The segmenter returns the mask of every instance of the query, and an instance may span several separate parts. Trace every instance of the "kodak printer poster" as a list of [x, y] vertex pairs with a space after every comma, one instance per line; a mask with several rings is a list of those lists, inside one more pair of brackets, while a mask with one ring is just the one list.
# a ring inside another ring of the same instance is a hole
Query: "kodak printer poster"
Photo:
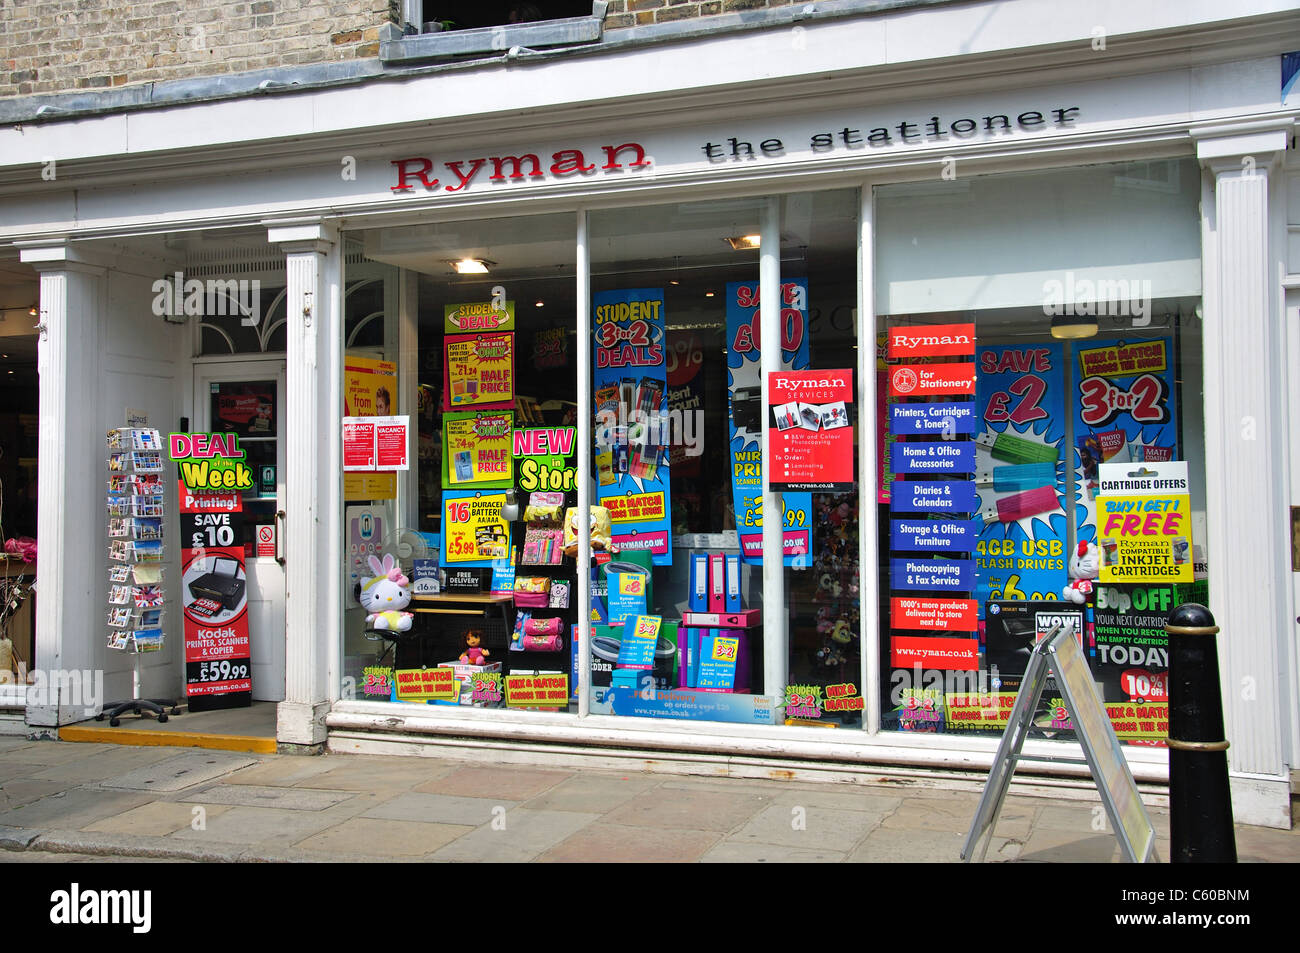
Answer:
[[212, 493], [190, 491], [179, 483], [182, 576], [181, 597], [184, 629], [186, 698], [190, 712], [250, 706], [251, 702], [251, 659], [248, 623], [245, 552], [241, 542], [242, 508], [240, 492]]
[[[730, 457], [734, 510], [743, 561], [752, 564], [762, 563], [762, 497], [764, 485], [762, 435], [761, 365], [760, 306], [758, 281], [729, 283], [726, 287], [726, 316]], [[781, 302], [781, 371], [797, 371], [809, 369], [807, 280], [799, 279], [782, 283]], [[811, 492], [783, 494], [783, 541], [785, 565], [797, 567], [811, 567]]]

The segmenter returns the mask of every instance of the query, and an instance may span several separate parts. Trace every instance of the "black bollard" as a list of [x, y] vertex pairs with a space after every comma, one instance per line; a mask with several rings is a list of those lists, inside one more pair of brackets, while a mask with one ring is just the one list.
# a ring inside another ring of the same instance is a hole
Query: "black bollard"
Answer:
[[1171, 863], [1235, 863], [1237, 859], [1230, 796], [1223, 715], [1215, 635], [1220, 631], [1207, 607], [1192, 602], [1174, 608], [1165, 627], [1169, 637], [1169, 731]]

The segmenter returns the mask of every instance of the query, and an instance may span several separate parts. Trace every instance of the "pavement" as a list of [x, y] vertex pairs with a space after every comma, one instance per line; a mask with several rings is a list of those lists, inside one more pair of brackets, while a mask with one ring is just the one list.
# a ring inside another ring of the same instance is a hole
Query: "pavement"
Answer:
[[[0, 738], [0, 862], [151, 860], [203, 862], [263, 861], [738, 862], [955, 862], [979, 801], [977, 792], [898, 789], [897, 785], [806, 783], [464, 762], [439, 758], [332, 754], [308, 756]], [[987, 853], [991, 862], [1117, 862], [1121, 856], [1098, 801], [1009, 796]], [[1300, 832], [1237, 826], [1239, 859], [1265, 863], [1300, 861]], [[1160, 860], [1169, 858], [1168, 810], [1150, 807]]]

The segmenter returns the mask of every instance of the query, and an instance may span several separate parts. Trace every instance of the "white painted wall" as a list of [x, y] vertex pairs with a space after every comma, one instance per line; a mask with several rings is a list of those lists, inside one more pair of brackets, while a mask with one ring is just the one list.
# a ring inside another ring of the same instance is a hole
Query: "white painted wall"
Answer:
[[[148, 412], [150, 425], [165, 435], [178, 427], [179, 417], [186, 414], [189, 365], [185, 349], [188, 339], [184, 326], [168, 324], [150, 312], [152, 279], [112, 270], [106, 277], [106, 298], [98, 358], [98, 399], [93, 407], [84, 408], [94, 419], [97, 433], [125, 424], [125, 407], [140, 408]], [[180, 594], [179, 532], [174, 480], [167, 481], [166, 552], [164, 646], [160, 652], [141, 654], [142, 696], [183, 698], [183, 668], [184, 652]], [[104, 635], [97, 630], [90, 637], [97, 661], [105, 670], [105, 690], [108, 700], [131, 698], [133, 657], [106, 647]], [[94, 534], [97, 569], [94, 575], [97, 593], [107, 609], [107, 528], [103, 519]], [[103, 490], [107, 472], [93, 474], [99, 490]], [[81, 637], [76, 631], [67, 631], [64, 638]], [[164, 473], [165, 479], [174, 476], [173, 471]]]

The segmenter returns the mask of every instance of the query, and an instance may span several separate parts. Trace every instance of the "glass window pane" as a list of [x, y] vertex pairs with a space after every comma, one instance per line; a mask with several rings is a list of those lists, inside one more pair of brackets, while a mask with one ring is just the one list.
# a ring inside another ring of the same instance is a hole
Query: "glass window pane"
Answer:
[[[881, 646], [884, 728], [910, 731], [1000, 734], [1034, 646], [1058, 622], [1073, 627], [1117, 733], [1130, 744], [1162, 744], [1167, 733], [1165, 617], [1181, 601], [1204, 601], [1204, 488], [1199, 235], [1200, 177], [1193, 161], [1167, 160], [878, 189], [878, 388], [885, 420], [876, 498], [880, 508]], [[1190, 494], [1158, 493], [1161, 512], [1176, 512], [1177, 533], [1153, 535], [1112, 516], [1139, 502], [1103, 482], [1182, 469], [1189, 478]], [[1035, 715], [1035, 735], [1072, 738], [1070, 718], [1051, 683]]]

